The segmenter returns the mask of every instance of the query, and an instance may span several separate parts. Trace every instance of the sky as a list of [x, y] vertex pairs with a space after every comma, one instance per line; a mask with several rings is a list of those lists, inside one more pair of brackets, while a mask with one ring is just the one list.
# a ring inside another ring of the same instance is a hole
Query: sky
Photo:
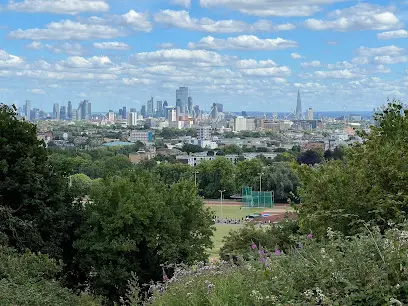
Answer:
[[316, 111], [365, 110], [370, 111], [386, 103], [387, 98], [398, 98], [408, 104], [408, 0], [387, 1], [307, 0], [5, 0], [0, 0], [0, 102], [21, 105], [27, 100], [31, 100], [32, 106], [52, 111], [53, 102], [65, 106], [69, 100], [75, 105], [85, 98], [92, 102], [92, 111], [105, 111], [125, 106], [139, 109], [151, 96], [156, 100], [167, 100], [171, 106], [176, 102], [175, 91], [180, 86], [188, 86], [195, 103], [208, 110], [213, 103], [222, 103], [227, 111], [241, 111], [288, 112], [295, 110], [297, 93], [300, 89], [304, 109], [311, 107]]

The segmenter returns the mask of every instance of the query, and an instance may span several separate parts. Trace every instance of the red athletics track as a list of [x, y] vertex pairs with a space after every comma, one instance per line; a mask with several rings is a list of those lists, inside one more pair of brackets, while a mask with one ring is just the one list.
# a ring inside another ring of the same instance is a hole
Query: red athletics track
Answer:
[[[239, 201], [223, 200], [223, 206], [242, 206], [242, 202]], [[204, 204], [209, 205], [220, 205], [222, 201], [218, 200], [204, 200]], [[273, 207], [290, 207], [290, 205], [285, 203], [276, 203], [278, 204], [274, 204]]]

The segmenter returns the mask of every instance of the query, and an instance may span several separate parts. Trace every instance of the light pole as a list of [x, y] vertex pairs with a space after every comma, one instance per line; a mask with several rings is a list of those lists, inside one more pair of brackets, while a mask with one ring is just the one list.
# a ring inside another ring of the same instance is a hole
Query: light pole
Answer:
[[221, 220], [223, 217], [223, 212], [222, 208], [223, 202], [223, 193], [226, 191], [224, 190], [219, 190], [219, 191], [221, 195]]
[[259, 189], [260, 193], [262, 190], [262, 175], [264, 175], [264, 173], [260, 173], [259, 176], [260, 174], [260, 179], [259, 183], [260, 181], [259, 186], [260, 186]]
[[198, 173], [200, 172], [196, 171], [195, 170], [194, 175], [195, 187], [197, 187], [197, 174], [200, 174]]

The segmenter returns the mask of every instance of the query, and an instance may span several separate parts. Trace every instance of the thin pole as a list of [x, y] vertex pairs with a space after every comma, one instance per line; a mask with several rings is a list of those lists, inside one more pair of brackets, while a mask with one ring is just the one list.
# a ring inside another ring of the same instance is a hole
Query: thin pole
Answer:
[[226, 191], [224, 190], [219, 190], [219, 191], [221, 195], [221, 204], [220, 202], [221, 206], [221, 220], [223, 217], [223, 193]]

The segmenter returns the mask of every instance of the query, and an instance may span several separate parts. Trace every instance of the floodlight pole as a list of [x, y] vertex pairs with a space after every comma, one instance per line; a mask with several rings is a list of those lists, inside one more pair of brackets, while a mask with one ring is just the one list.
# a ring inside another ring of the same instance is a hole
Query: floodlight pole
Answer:
[[221, 220], [223, 217], [223, 192], [224, 194], [225, 190], [219, 190], [219, 191], [221, 195]]

